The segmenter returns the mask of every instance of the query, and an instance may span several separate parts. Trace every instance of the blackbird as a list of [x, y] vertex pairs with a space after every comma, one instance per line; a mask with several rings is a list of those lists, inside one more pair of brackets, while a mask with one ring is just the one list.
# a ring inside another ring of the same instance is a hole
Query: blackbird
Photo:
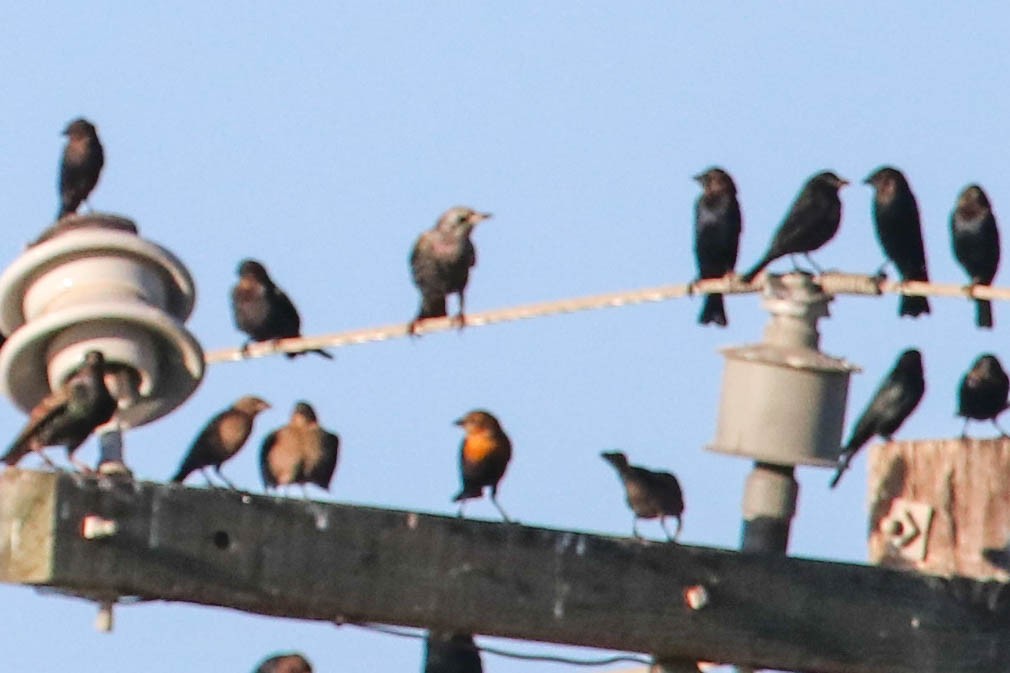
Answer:
[[[970, 185], [963, 190], [959, 196], [955, 209], [951, 216], [952, 243], [955, 256], [970, 278], [972, 285], [990, 285], [996, 274], [1000, 258], [1000, 241], [996, 221], [986, 193], [977, 185]], [[978, 327], [992, 328], [993, 322], [991, 301], [982, 299], [976, 299], [976, 323]]]
[[[741, 216], [736, 187], [732, 178], [721, 168], [713, 167], [694, 177], [702, 186], [703, 192], [695, 203], [695, 253], [700, 279], [721, 278], [734, 271], [741, 232]], [[722, 326], [728, 325], [722, 294], [713, 293], [706, 295], [698, 321], [701, 325], [712, 323]]]
[[[615, 468], [625, 487], [627, 503], [634, 513], [633, 526], [633, 534], [636, 538], [640, 537], [637, 527], [639, 518], [651, 519], [658, 518], [669, 542], [675, 541], [681, 531], [684, 506], [683, 494], [679, 482], [675, 476], [668, 472], [654, 471], [638, 466], [630, 465], [625, 454], [621, 452], [601, 452], [601, 456]], [[674, 516], [677, 521], [676, 531], [672, 536], [666, 526], [666, 516]]]
[[221, 465], [236, 454], [244, 445], [252, 430], [254, 421], [258, 413], [271, 407], [267, 402], [255, 396], [244, 396], [236, 401], [232, 406], [213, 417], [196, 437], [178, 470], [170, 481], [181, 484], [194, 470], [200, 470], [209, 484], [213, 484], [205, 468], [212, 467], [218, 476], [231, 488], [236, 488], [221, 472]]

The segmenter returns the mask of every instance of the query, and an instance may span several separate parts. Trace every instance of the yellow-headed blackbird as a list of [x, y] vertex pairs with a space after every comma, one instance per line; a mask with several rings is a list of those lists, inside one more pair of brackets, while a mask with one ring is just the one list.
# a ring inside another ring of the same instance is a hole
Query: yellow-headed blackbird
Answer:
[[306, 402], [301, 401], [296, 404], [288, 424], [270, 433], [263, 441], [260, 454], [261, 474], [266, 490], [291, 484], [300, 484], [305, 495], [305, 485], [312, 482], [327, 491], [337, 464], [339, 449], [339, 436], [320, 427], [313, 407]]
[[75, 213], [81, 203], [85, 201], [96, 185], [104, 162], [104, 153], [95, 126], [82, 117], [69, 123], [63, 132], [68, 139], [62, 158], [59, 183], [60, 193], [60, 206], [57, 219], [71, 213]]
[[[702, 186], [703, 192], [695, 203], [695, 255], [700, 279], [721, 278], [733, 271], [736, 263], [741, 232], [741, 213], [734, 181], [727, 172], [720, 168], [713, 167], [694, 177]], [[725, 327], [728, 323], [722, 294], [707, 294], [698, 321], [702, 325], [712, 323]]]
[[485, 410], [474, 410], [454, 422], [465, 430], [460, 452], [460, 465], [462, 488], [452, 501], [460, 502], [459, 515], [463, 517], [463, 507], [467, 499], [482, 497], [484, 487], [490, 487], [490, 499], [507, 523], [511, 521], [496, 499], [498, 484], [504, 474], [511, 457], [512, 449], [510, 440], [503, 430], [497, 418]]
[[213, 467], [217, 475], [230, 487], [234, 489], [234, 485], [220, 472], [221, 465], [237, 453], [243, 446], [251, 433], [254, 421], [258, 413], [271, 407], [267, 402], [255, 396], [244, 396], [235, 402], [232, 406], [213, 417], [201, 431], [195, 439], [176, 474], [172, 477], [171, 482], [182, 483], [191, 472], [200, 469], [208, 483], [212, 484], [205, 467]]
[[42, 452], [43, 447], [54, 445], [65, 445], [69, 459], [82, 470], [88, 471], [88, 468], [74, 459], [73, 453], [97, 427], [109, 421], [117, 407], [116, 401], [109, 392], [104, 382], [105, 362], [103, 354], [98, 351], [88, 351], [85, 356], [84, 363], [66, 381], [62, 386], [48, 395], [32, 409], [28, 422], [2, 458], [3, 463], [14, 465], [30, 451], [37, 451], [49, 465], [54, 465]]
[[[247, 334], [252, 342], [261, 342], [300, 337], [301, 320], [298, 312], [291, 300], [272, 280], [263, 264], [255, 260], [246, 259], [241, 261], [238, 270], [239, 280], [232, 289], [231, 300], [234, 321], [239, 330]], [[322, 349], [315, 349], [308, 351], [331, 359], [332, 355]], [[293, 358], [304, 353], [286, 353], [287, 358]]]
[[[684, 508], [683, 494], [677, 478], [669, 472], [652, 471], [638, 466], [629, 465], [627, 458], [622, 452], [604, 452], [600, 455], [616, 469], [625, 487], [627, 502], [634, 514], [633, 533], [634, 537], [640, 537], [637, 528], [638, 518], [652, 519], [658, 517], [668, 540], [674, 541], [680, 533]], [[665, 519], [668, 515], [677, 518], [677, 530], [672, 536], [666, 526]]]
[[838, 230], [841, 218], [841, 204], [837, 190], [849, 183], [828, 170], [817, 174], [808, 180], [795, 200], [786, 216], [777, 229], [766, 253], [741, 279], [745, 282], [751, 282], [756, 275], [773, 261], [783, 256], [801, 253], [816, 267], [809, 255], [832, 239]]
[[415, 243], [410, 256], [410, 263], [413, 279], [421, 294], [421, 305], [417, 316], [408, 326], [410, 333], [414, 333], [419, 323], [428, 318], [443, 317], [447, 315], [446, 296], [456, 292], [459, 297], [458, 321], [461, 328], [465, 323], [465, 292], [470, 270], [476, 263], [476, 251], [470, 239], [471, 230], [480, 222], [492, 216], [488, 213], [481, 213], [467, 207], [456, 206], [446, 211], [433, 228], [422, 233]]

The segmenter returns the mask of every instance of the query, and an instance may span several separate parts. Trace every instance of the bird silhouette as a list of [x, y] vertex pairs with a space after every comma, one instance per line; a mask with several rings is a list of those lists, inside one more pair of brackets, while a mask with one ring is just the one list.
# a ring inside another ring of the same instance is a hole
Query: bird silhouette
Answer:
[[243, 447], [251, 433], [256, 416], [271, 405], [257, 396], [244, 396], [237, 400], [232, 406], [216, 415], [205, 425], [192, 444], [178, 470], [170, 481], [181, 484], [194, 470], [200, 470], [208, 484], [214, 485], [205, 469], [212, 466], [216, 474], [231, 488], [236, 488], [221, 472], [221, 465], [233, 456]]
[[[636, 538], [640, 537], [637, 527], [639, 518], [650, 519], [658, 518], [668, 541], [675, 541], [681, 532], [684, 503], [682, 489], [676, 477], [668, 472], [654, 471], [638, 466], [630, 465], [625, 454], [621, 452], [602, 452], [600, 456], [615, 468], [625, 488], [627, 503], [634, 513], [632, 533]], [[672, 536], [666, 525], [666, 516], [676, 517], [678, 527]]]
[[[971, 279], [971, 285], [990, 285], [995, 277], [1000, 259], [1000, 238], [995, 218], [987, 194], [977, 185], [969, 185], [959, 195], [955, 209], [951, 216], [951, 229], [953, 250], [956, 258]], [[982, 328], [992, 328], [993, 322], [991, 301], [983, 299], [976, 299], [976, 325]]]
[[60, 203], [57, 219], [76, 212], [81, 203], [85, 201], [96, 185], [104, 164], [104, 151], [94, 125], [86, 119], [79, 118], [70, 122], [62, 133], [68, 138], [62, 157], [59, 181]]
[[1008, 436], [995, 418], [1007, 408], [1008, 393], [1010, 393], [1010, 379], [997, 358], [991, 354], [983, 354], [975, 362], [963, 378], [959, 389], [957, 415], [965, 418], [960, 437], [965, 438], [969, 420], [990, 420], [1003, 436]]
[[482, 673], [483, 669], [479, 651], [471, 634], [430, 631], [425, 638], [425, 653], [423, 673]]
[[[726, 171], [714, 166], [693, 178], [702, 185], [703, 191], [695, 203], [695, 255], [700, 279], [721, 278], [734, 271], [741, 232], [741, 215], [735, 183]], [[702, 325], [712, 323], [722, 326], [728, 325], [722, 294], [712, 293], [706, 295], [698, 320]]]

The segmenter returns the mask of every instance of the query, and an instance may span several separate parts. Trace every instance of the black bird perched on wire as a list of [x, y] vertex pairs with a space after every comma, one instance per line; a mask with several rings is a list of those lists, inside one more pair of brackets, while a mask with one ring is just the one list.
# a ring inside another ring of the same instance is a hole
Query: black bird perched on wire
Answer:
[[28, 422], [12, 443], [1, 460], [8, 465], [16, 465], [23, 456], [32, 451], [37, 452], [51, 466], [56, 467], [42, 452], [43, 447], [55, 445], [65, 445], [69, 460], [82, 471], [91, 471], [88, 467], [74, 459], [73, 455], [76, 450], [97, 427], [109, 421], [117, 407], [117, 402], [109, 392], [104, 381], [106, 363], [102, 352], [93, 350], [86, 353], [83, 364], [57, 389], [51, 392], [32, 409]]
[[[954, 211], [951, 216], [952, 243], [955, 256], [970, 278], [972, 285], [990, 285], [996, 274], [1000, 258], [1000, 241], [996, 221], [989, 200], [982, 188], [974, 184], [965, 188], [960, 194]], [[976, 299], [976, 323], [979, 327], [992, 328], [993, 324], [991, 301], [982, 299]]]
[[293, 652], [291, 653], [279, 654], [270, 657], [261, 662], [253, 673], [312, 673], [312, 667], [308, 660], [302, 655], [298, 653]]
[[766, 253], [741, 279], [745, 282], [751, 282], [768, 264], [781, 257], [801, 253], [813, 264], [809, 253], [818, 249], [834, 237], [838, 230], [841, 217], [841, 205], [838, 190], [849, 183], [828, 170], [815, 175], [808, 180], [796, 198], [785, 218], [778, 228]]
[[922, 399], [925, 389], [924, 375], [921, 354], [917, 349], [908, 349], [901, 353], [893, 368], [881, 382], [872, 399], [856, 423], [849, 440], [842, 449], [837, 470], [830, 484], [833, 489], [848, 468], [854, 456], [871, 437], [878, 435], [889, 441], [892, 436], [914, 410]]
[[482, 673], [483, 669], [479, 651], [471, 634], [430, 631], [427, 635], [425, 641], [425, 652], [423, 673]]
[[[878, 169], [865, 179], [864, 183], [872, 186], [875, 191], [873, 210], [876, 234], [885, 255], [897, 268], [902, 281], [916, 281], [929, 282], [919, 213], [916, 200], [904, 175], [898, 170], [888, 165]], [[899, 303], [899, 316], [916, 317], [921, 314], [931, 312], [926, 296], [913, 296], [901, 295]]]
[[61, 161], [59, 185], [60, 197], [60, 206], [57, 217], [59, 219], [70, 213], [74, 213], [95, 187], [104, 164], [104, 152], [95, 127], [92, 123], [81, 117], [69, 123], [63, 132], [68, 139]]
[[462, 488], [453, 498], [453, 502], [459, 502], [459, 516], [463, 516], [465, 501], [469, 499], [481, 498], [485, 487], [490, 487], [490, 500], [507, 523], [511, 521], [498, 502], [497, 497], [498, 484], [504, 475], [512, 454], [511, 442], [497, 418], [489, 412], [482, 410], [473, 410], [454, 422], [463, 428], [465, 435], [460, 448], [460, 469]]
[[[649, 519], [658, 518], [668, 541], [675, 541], [679, 535], [682, 527], [682, 516], [684, 509], [684, 500], [680, 484], [676, 477], [668, 472], [649, 470], [640, 466], [630, 465], [624, 452], [601, 452], [602, 457], [616, 469], [625, 487], [627, 503], [634, 513], [633, 534], [636, 538], [640, 537], [637, 528], [638, 520], [642, 518]], [[665, 521], [667, 516], [674, 516], [678, 522], [675, 533], [671, 536]]]
[[257, 414], [271, 407], [267, 402], [256, 396], [244, 396], [235, 402], [232, 406], [213, 417], [198, 434], [178, 470], [170, 481], [181, 484], [194, 470], [200, 470], [208, 484], [213, 484], [206, 471], [205, 467], [213, 467], [217, 475], [231, 488], [236, 488], [221, 472], [221, 465], [236, 454], [245, 444], [253, 428], [253, 424]]
[[[301, 320], [298, 312], [291, 300], [272, 280], [263, 264], [255, 260], [247, 259], [240, 262], [238, 269], [239, 280], [230, 293], [234, 321], [239, 330], [247, 334], [252, 342], [274, 341], [280, 339], [300, 337]], [[332, 360], [332, 355], [322, 349], [313, 349], [305, 352], [315, 353]], [[286, 353], [287, 358], [293, 358], [304, 353]]]
[[1007, 408], [1008, 393], [1010, 393], [1010, 379], [997, 358], [991, 354], [983, 354], [975, 362], [962, 380], [959, 391], [957, 415], [965, 418], [961, 435], [963, 439], [966, 435], [966, 430], [970, 419], [981, 420], [990, 420], [1003, 436], [1008, 435], [996, 421], [997, 416]]
[[[702, 186], [703, 192], [695, 203], [695, 253], [700, 279], [721, 278], [733, 271], [736, 263], [741, 232], [741, 215], [735, 183], [728, 173], [717, 167], [713, 167], [694, 177]], [[701, 325], [713, 323], [725, 327], [728, 323], [725, 311], [723, 294], [706, 294], [698, 321]]]
[[480, 213], [468, 207], [456, 206], [443, 213], [433, 228], [422, 233], [415, 243], [409, 258], [413, 281], [421, 292], [421, 305], [417, 316], [408, 326], [408, 331], [413, 335], [421, 321], [431, 318], [443, 317], [447, 315], [446, 299], [448, 294], [458, 293], [459, 307], [457, 318], [460, 327], [465, 326], [465, 292], [470, 270], [476, 264], [476, 251], [470, 239], [471, 232], [478, 223], [491, 217], [491, 213]]
[[328, 490], [337, 465], [340, 441], [337, 435], [321, 427], [313, 407], [305, 401], [299, 401], [295, 406], [288, 424], [270, 433], [262, 443], [260, 455], [261, 476], [266, 490], [298, 483], [306, 495], [305, 486], [310, 483], [315, 484], [324, 490]]

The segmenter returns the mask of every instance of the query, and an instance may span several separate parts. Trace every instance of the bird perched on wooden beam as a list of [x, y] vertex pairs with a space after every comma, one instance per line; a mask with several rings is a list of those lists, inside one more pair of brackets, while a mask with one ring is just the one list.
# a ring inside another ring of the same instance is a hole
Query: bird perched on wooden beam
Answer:
[[1, 460], [8, 465], [16, 465], [23, 456], [32, 451], [37, 452], [49, 466], [56, 467], [42, 452], [43, 447], [55, 445], [65, 445], [69, 461], [83, 471], [90, 471], [89, 467], [75, 460], [73, 455], [75, 451], [97, 427], [109, 421], [117, 408], [117, 402], [109, 392], [104, 381], [106, 363], [103, 353], [94, 350], [86, 352], [83, 364], [60, 387], [49, 394], [32, 409], [28, 422], [13, 442]]
[[[654, 471], [638, 466], [630, 465], [625, 454], [617, 451], [601, 453], [601, 457], [615, 468], [625, 488], [627, 503], [634, 513], [633, 534], [636, 538], [640, 538], [637, 527], [639, 518], [650, 519], [659, 518], [662, 527], [669, 541], [675, 541], [681, 532], [684, 507], [683, 493], [678, 480], [671, 472]], [[672, 536], [665, 522], [667, 516], [674, 516], [677, 521], [677, 528]]]
[[902, 352], [893, 368], [882, 381], [870, 402], [856, 423], [849, 440], [843, 448], [836, 473], [830, 484], [833, 489], [848, 468], [853, 457], [875, 434], [889, 440], [914, 410], [922, 398], [925, 390], [925, 385], [921, 353], [916, 349], [909, 349]]
[[[263, 264], [255, 260], [246, 259], [241, 261], [237, 271], [240, 278], [231, 293], [231, 302], [234, 322], [238, 329], [248, 335], [252, 342], [274, 341], [280, 339], [300, 337], [301, 318], [291, 299], [273, 281]], [[323, 349], [313, 349], [305, 352], [315, 353], [329, 359], [334, 357]], [[286, 357], [292, 358], [304, 353], [286, 353]]]
[[965, 418], [960, 437], [965, 438], [969, 420], [990, 420], [1004, 437], [1008, 436], [1006, 431], [996, 421], [997, 416], [1007, 408], [1008, 393], [1010, 393], [1010, 379], [997, 358], [991, 354], [983, 354], [975, 362], [963, 378], [959, 390], [957, 415]]
[[447, 316], [447, 294], [459, 294], [459, 311], [456, 318], [460, 327], [465, 326], [465, 291], [468, 281], [470, 269], [476, 262], [476, 251], [470, 239], [471, 232], [478, 223], [491, 217], [490, 213], [478, 212], [469, 207], [457, 206], [444, 212], [433, 228], [422, 233], [415, 243], [410, 256], [410, 264], [413, 280], [421, 294], [421, 305], [417, 316], [408, 326], [408, 331], [413, 335], [421, 321], [431, 318]]
[[423, 673], [482, 673], [483, 669], [479, 651], [471, 634], [430, 631], [425, 638], [425, 649]]
[[302, 655], [298, 653], [292, 652], [272, 656], [261, 662], [253, 673], [312, 673], [313, 669], [308, 660]]
[[104, 164], [104, 151], [94, 125], [86, 119], [78, 118], [69, 123], [62, 133], [68, 138], [61, 161], [59, 182], [60, 202], [57, 219], [76, 212], [81, 203], [85, 201], [96, 185]]
[[[874, 188], [873, 214], [877, 238], [886, 256], [895, 265], [903, 283], [910, 280], [925, 282], [929, 280], [918, 207], [915, 197], [904, 175], [898, 170], [888, 165], [878, 169], [863, 181]], [[931, 312], [927, 297], [902, 295], [899, 301], [899, 316], [917, 317], [921, 314]]]
[[[954, 211], [951, 216], [952, 243], [955, 256], [962, 267], [971, 278], [971, 286], [980, 285], [990, 285], [995, 277], [1000, 262], [1000, 238], [995, 218], [986, 193], [977, 185], [969, 185], [960, 194]], [[992, 328], [993, 324], [991, 300], [976, 299], [976, 325], [982, 328]]]
[[[695, 255], [700, 279], [721, 278], [733, 272], [737, 258], [742, 221], [735, 183], [727, 172], [720, 168], [712, 167], [693, 178], [702, 185], [703, 191], [695, 203]], [[712, 323], [726, 327], [728, 321], [725, 311], [723, 294], [712, 293], [705, 296], [698, 321], [701, 325]]]
[[801, 190], [784, 219], [777, 229], [766, 253], [741, 279], [745, 282], [750, 282], [769, 264], [782, 256], [802, 253], [813, 264], [809, 253], [820, 248], [834, 237], [838, 230], [841, 218], [841, 205], [838, 190], [849, 183], [828, 170], [812, 176]]
[[303, 494], [307, 497], [306, 484], [313, 483], [328, 491], [338, 460], [340, 439], [337, 435], [320, 427], [314, 408], [306, 402], [300, 400], [295, 406], [288, 424], [270, 433], [262, 443], [260, 455], [261, 476], [266, 490], [296, 484], [301, 486]]
[[481, 498], [485, 487], [490, 487], [490, 500], [507, 523], [511, 521], [496, 499], [499, 480], [503, 477], [511, 457], [512, 449], [511, 442], [495, 416], [485, 410], [474, 410], [454, 422], [465, 430], [465, 436], [460, 447], [460, 467], [462, 486], [460, 492], [453, 497], [453, 502], [460, 502], [458, 514], [462, 517], [466, 499]]
[[232, 406], [213, 417], [196, 437], [178, 470], [170, 481], [181, 484], [194, 470], [200, 470], [208, 484], [214, 485], [206, 471], [206, 467], [213, 467], [216, 474], [231, 488], [236, 488], [221, 472], [221, 465], [236, 454], [244, 445], [251, 433], [256, 416], [271, 405], [257, 396], [244, 396], [237, 400]]

